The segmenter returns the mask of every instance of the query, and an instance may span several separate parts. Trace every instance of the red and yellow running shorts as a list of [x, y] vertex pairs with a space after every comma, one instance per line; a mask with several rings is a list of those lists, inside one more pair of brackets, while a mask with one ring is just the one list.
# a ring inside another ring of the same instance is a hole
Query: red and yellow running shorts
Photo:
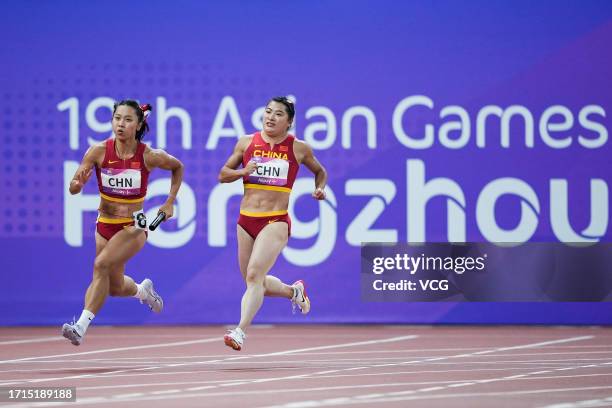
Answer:
[[96, 230], [101, 236], [107, 240], [109, 240], [117, 233], [125, 228], [125, 227], [132, 226], [135, 224], [133, 219], [129, 218], [116, 218], [98, 217], [96, 225]]
[[254, 240], [263, 229], [270, 224], [277, 222], [285, 222], [288, 226], [288, 234], [290, 237], [291, 231], [291, 220], [287, 210], [279, 211], [263, 212], [259, 213], [246, 211], [241, 210], [238, 220], [238, 223]]

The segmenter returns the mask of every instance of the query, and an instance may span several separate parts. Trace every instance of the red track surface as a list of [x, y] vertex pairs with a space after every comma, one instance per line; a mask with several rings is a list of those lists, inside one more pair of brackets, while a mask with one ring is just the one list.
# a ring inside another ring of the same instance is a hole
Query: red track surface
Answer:
[[[0, 328], [0, 386], [33, 387], [77, 386], [77, 401], [64, 406], [195, 407], [282, 407], [291, 408], [328, 406], [439, 407], [584, 407], [612, 405], [612, 329], [584, 327], [457, 327], [391, 326], [313, 326], [255, 327], [250, 330], [242, 352], [237, 352], [223, 346], [223, 327], [93, 327], [89, 331], [83, 345], [75, 347], [59, 335], [60, 328]], [[59, 405], [21, 402], [14, 407]]]

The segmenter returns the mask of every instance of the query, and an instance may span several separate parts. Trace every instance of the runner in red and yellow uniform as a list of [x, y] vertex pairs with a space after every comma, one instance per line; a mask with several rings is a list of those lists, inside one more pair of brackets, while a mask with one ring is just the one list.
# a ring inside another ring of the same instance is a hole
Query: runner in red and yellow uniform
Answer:
[[263, 131], [243, 137], [238, 141], [232, 154], [220, 171], [219, 180], [223, 183], [243, 179], [244, 189], [237, 229], [239, 264], [242, 275], [246, 283], [246, 290], [242, 299], [240, 324], [224, 336], [225, 345], [241, 351], [247, 329], [262, 304], [264, 296], [289, 298], [305, 315], [310, 309], [310, 303], [302, 279], [289, 286], [268, 273], [287, 242], [290, 234], [291, 222], [288, 213], [289, 196], [300, 165], [304, 164], [315, 176], [314, 198], [320, 200], [325, 199], [326, 171], [315, 157], [309, 145], [288, 134], [295, 115], [294, 103], [285, 97], [275, 97], [268, 102], [263, 115]]
[[91, 176], [95, 168], [101, 199], [96, 227], [96, 254], [92, 281], [85, 294], [85, 307], [77, 322], [63, 324], [62, 334], [75, 345], [81, 344], [89, 324], [102, 307], [107, 296], [136, 297], [157, 313], [163, 309], [163, 299], [155, 292], [151, 279], [145, 279], [139, 284], [125, 274], [125, 264], [145, 245], [147, 221], [143, 211], [143, 202], [146, 195], [149, 172], [155, 167], [171, 171], [171, 185], [168, 198], [160, 209], [169, 219], [173, 214], [173, 204], [181, 184], [183, 176], [183, 164], [163, 150], [150, 148], [140, 141], [148, 128], [146, 118], [151, 109], [150, 105], [140, 106], [135, 100], [125, 100], [116, 103], [113, 110], [112, 125], [114, 137], [90, 147], [86, 153], [69, 186], [70, 194], [78, 194]]

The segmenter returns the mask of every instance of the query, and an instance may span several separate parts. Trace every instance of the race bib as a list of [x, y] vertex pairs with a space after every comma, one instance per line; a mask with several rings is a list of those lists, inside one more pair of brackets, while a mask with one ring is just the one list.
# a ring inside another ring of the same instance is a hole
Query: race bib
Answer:
[[122, 169], [102, 168], [101, 172], [102, 192], [122, 195], [126, 196], [139, 194], [141, 186], [141, 174], [140, 170], [128, 169]]
[[257, 163], [257, 169], [249, 175], [248, 179], [250, 183], [278, 186], [286, 186], [289, 168], [289, 162], [278, 158], [254, 157], [251, 160]]
[[140, 209], [140, 210], [133, 213], [134, 225], [137, 229], [146, 230], [147, 228], [147, 221], [146, 216], [143, 209]]

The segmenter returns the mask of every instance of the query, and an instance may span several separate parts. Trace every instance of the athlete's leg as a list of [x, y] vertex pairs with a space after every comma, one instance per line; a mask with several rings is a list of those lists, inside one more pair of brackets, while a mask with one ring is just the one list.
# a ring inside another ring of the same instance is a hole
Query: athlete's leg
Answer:
[[255, 241], [247, 267], [245, 280], [247, 285], [247, 288], [243, 296], [241, 306], [241, 319], [238, 327], [245, 331], [252, 321], [255, 315], [261, 306], [265, 292], [264, 283], [266, 275], [275, 262], [278, 256], [286, 244], [288, 239], [288, 229], [285, 223], [279, 222], [268, 225], [260, 232]]
[[122, 297], [135, 296], [137, 292], [137, 285], [133, 279], [129, 276], [125, 275], [125, 265], [121, 265], [118, 269], [113, 271], [110, 276], [110, 287], [109, 292], [110, 296], [118, 297]]
[[[246, 282], [247, 268], [253, 248], [255, 240], [239, 225], [237, 225], [238, 256], [240, 271]], [[272, 297], [283, 297], [291, 299], [293, 295], [293, 290], [291, 286], [284, 284], [281, 280], [274, 276], [270, 275], [265, 275], [264, 285], [265, 291], [263, 296]], [[287, 224], [283, 223], [278, 223], [281, 224]]]
[[[132, 227], [127, 227], [117, 233], [107, 242], [103, 246], [94, 263], [93, 279], [87, 291], [85, 299], [85, 309], [90, 311], [95, 314], [100, 310], [106, 298], [110, 293], [112, 275], [113, 282], [119, 282], [123, 279], [123, 275], [125, 263], [139, 251], [144, 245], [146, 241], [146, 236], [143, 231]], [[127, 292], [131, 295], [136, 294], [136, 289], [133, 280], [129, 277], [127, 288], [125, 284], [125, 280], [121, 290]], [[96, 241], [98, 241], [98, 234], [96, 234]], [[116, 289], [118, 284], [114, 283]], [[100, 239], [105, 240], [101, 236]]]
[[255, 240], [239, 225], [237, 225], [237, 232], [238, 254], [238, 258], [240, 271], [242, 276], [245, 281], [246, 279], [247, 268]]
[[[111, 291], [120, 293], [124, 292], [134, 294], [136, 293], [136, 288], [132, 279], [128, 277], [127, 286], [123, 277], [125, 262], [141, 249], [146, 239], [145, 234], [133, 227], [129, 227], [117, 233], [108, 241], [96, 232], [96, 259], [94, 263], [94, 269], [93, 278], [86, 292], [85, 299], [85, 308], [77, 322], [63, 324], [62, 334], [75, 345], [80, 345], [91, 322], [102, 306], [106, 298]], [[114, 282], [120, 281], [124, 286], [120, 289], [116, 289], [117, 283], [111, 284], [111, 276]], [[130, 287], [129, 282], [134, 286]]]
[[[99, 290], [100, 286], [104, 286], [102, 281], [102, 285], [100, 285], [100, 282], [96, 282], [94, 285], [95, 275], [94, 278], [88, 287], [86, 291], [85, 298], [85, 311], [92, 313], [92, 311], [87, 309], [87, 305], [92, 303], [87, 300], [92, 299], [97, 297], [97, 291]], [[98, 257], [108, 242], [108, 240], [101, 235], [96, 231], [95, 234], [96, 254], [96, 258]]]
[[[277, 297], [284, 297], [292, 300], [295, 295], [295, 288], [282, 282], [280, 279], [275, 276], [267, 274], [264, 282], [264, 286], [266, 289], [266, 296]], [[278, 221], [282, 226], [284, 224], [288, 230], [288, 235], [290, 232], [290, 219], [288, 215], [286, 217], [288, 222]]]
[[155, 291], [151, 280], [147, 278], [138, 284], [129, 276], [125, 275], [125, 262], [111, 271], [109, 278], [110, 283], [109, 294], [116, 297], [134, 297], [139, 299], [141, 303], [143, 303], [150, 307], [150, 309], [157, 313], [161, 312], [163, 308], [163, 299]]
[[292, 286], [288, 285], [284, 283], [278, 278], [271, 275], [267, 275], [264, 282], [265, 292], [265, 296], [270, 297], [282, 297], [290, 299], [293, 297], [294, 292]]

